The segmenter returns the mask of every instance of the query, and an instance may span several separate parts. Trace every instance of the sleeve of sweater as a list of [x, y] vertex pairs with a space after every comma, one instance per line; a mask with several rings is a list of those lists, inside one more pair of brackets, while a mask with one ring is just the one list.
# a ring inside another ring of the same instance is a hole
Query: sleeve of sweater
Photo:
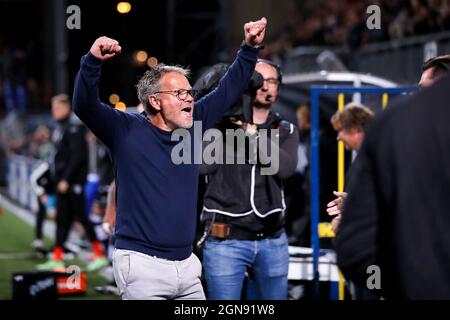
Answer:
[[101, 102], [99, 98], [99, 82], [101, 71], [102, 61], [93, 56], [89, 53], [82, 57], [80, 65], [80, 69], [76, 76], [74, 87], [73, 100], [73, 111], [94, 134], [112, 151], [116, 139], [119, 135], [124, 136], [124, 131], [127, 127], [126, 116], [124, 112], [115, 109]]
[[236, 58], [224, 76], [223, 76], [218, 85], [213, 91], [198, 101], [194, 108], [194, 120], [202, 120], [202, 126], [203, 130], [211, 128], [216, 122], [230, 107], [234, 105], [247, 87], [254, 71], [255, 66], [259, 49], [252, 48], [242, 44]]

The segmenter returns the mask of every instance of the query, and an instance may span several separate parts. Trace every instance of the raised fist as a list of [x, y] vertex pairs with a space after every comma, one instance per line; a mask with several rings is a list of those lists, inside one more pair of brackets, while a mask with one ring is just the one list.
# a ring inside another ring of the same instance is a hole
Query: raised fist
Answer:
[[121, 47], [119, 44], [119, 42], [113, 39], [104, 36], [95, 40], [95, 41], [90, 50], [90, 53], [97, 58], [101, 60], [106, 60], [111, 58], [117, 55], [121, 52]]
[[247, 45], [252, 47], [256, 47], [260, 46], [263, 42], [265, 34], [265, 31], [267, 23], [267, 19], [264, 17], [259, 20], [254, 22], [252, 21], [249, 22], [244, 25], [245, 41]]

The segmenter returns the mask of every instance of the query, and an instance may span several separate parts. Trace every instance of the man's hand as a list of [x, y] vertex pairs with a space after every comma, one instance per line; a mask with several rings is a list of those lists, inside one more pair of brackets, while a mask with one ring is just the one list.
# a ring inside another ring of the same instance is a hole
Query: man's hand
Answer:
[[332, 216], [341, 215], [343, 211], [344, 201], [347, 196], [347, 192], [339, 192], [333, 191], [333, 193], [337, 198], [333, 200], [327, 204], [327, 211], [328, 215]]
[[333, 216], [334, 216], [333, 220], [331, 222], [332, 230], [336, 233], [338, 231], [343, 212], [344, 202], [347, 196], [347, 192], [339, 192], [333, 191], [333, 193], [337, 198], [333, 200], [327, 204], [327, 211], [328, 215]]
[[121, 47], [119, 44], [119, 42], [113, 39], [106, 37], [103, 36], [95, 40], [95, 41], [90, 50], [90, 53], [97, 58], [104, 61], [109, 59], [117, 55], [121, 52]]
[[69, 185], [67, 181], [65, 180], [61, 180], [57, 185], [57, 189], [59, 193], [63, 194], [67, 193], [68, 189], [69, 189]]
[[267, 23], [267, 19], [264, 17], [259, 20], [254, 22], [252, 21], [249, 22], [244, 25], [245, 38], [245, 42], [248, 46], [252, 47], [256, 47], [260, 46], [263, 42], [265, 34], [265, 31]]
[[110, 236], [114, 233], [115, 224], [116, 220], [116, 208], [113, 206], [108, 205], [105, 211], [105, 215], [103, 219], [102, 227], [105, 232]]
[[244, 130], [247, 135], [251, 136], [257, 133], [257, 126], [255, 124], [245, 123], [243, 125]]
[[340, 215], [338, 215], [334, 217], [331, 222], [331, 227], [333, 231], [333, 232], [337, 233], [339, 229], [340, 224], [342, 216]]
[[108, 235], [112, 235], [114, 232], [115, 225], [116, 219], [116, 207], [115, 203], [116, 193], [116, 188], [115, 181], [113, 181], [110, 186], [108, 190], [107, 201], [107, 205], [105, 210], [105, 214], [103, 220], [102, 228]]

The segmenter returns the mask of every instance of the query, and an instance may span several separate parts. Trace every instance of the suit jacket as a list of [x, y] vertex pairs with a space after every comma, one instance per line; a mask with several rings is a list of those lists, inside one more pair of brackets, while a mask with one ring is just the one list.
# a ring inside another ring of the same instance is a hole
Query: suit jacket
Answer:
[[450, 78], [446, 77], [430, 88], [419, 93], [409, 99], [391, 107], [376, 118], [367, 130], [366, 137], [357, 159], [353, 165], [351, 179], [348, 186], [349, 194], [345, 203], [343, 216], [336, 241], [339, 265], [346, 277], [363, 286], [373, 273], [366, 269], [371, 265], [377, 265], [380, 269], [382, 295], [388, 298], [424, 299], [450, 299], [450, 211], [449, 207], [450, 191]]

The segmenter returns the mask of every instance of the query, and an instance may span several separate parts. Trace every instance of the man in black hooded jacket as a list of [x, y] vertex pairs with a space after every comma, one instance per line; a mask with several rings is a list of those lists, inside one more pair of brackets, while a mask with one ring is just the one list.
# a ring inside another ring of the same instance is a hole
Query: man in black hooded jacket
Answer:
[[[253, 104], [253, 124], [241, 121], [242, 119], [232, 119], [225, 127], [234, 129], [243, 128], [249, 137], [259, 136], [264, 130], [279, 129], [278, 134], [267, 139], [266, 143], [258, 144], [259, 147], [266, 145], [270, 151], [279, 151], [277, 172], [272, 174], [263, 174], [269, 164], [261, 159], [251, 162], [252, 153], [238, 146], [236, 154], [245, 153], [246, 164], [222, 164], [202, 165], [201, 172], [207, 175], [208, 183], [204, 199], [202, 218], [206, 223], [206, 230], [209, 235], [206, 240], [203, 252], [203, 259], [208, 299], [226, 299], [239, 300], [247, 271], [254, 284], [254, 291], [257, 299], [287, 299], [287, 279], [289, 259], [288, 244], [284, 228], [284, 213], [285, 209], [282, 181], [293, 173], [297, 164], [298, 133], [294, 125], [281, 119], [270, 107], [277, 97], [281, 80], [280, 68], [269, 61], [259, 60], [254, 69], [263, 76], [263, 84], [256, 92]], [[275, 140], [279, 141], [279, 147]]]

